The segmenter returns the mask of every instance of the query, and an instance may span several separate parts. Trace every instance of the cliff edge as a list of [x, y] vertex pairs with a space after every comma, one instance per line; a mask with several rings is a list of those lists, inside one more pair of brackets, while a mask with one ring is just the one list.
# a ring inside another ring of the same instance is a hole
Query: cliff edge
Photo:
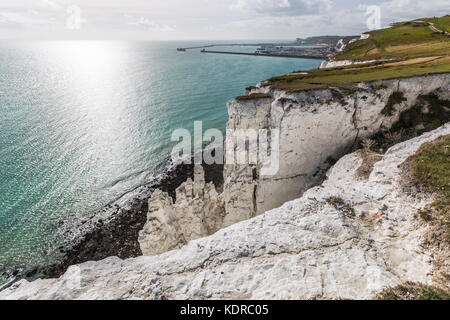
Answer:
[[[234, 132], [241, 130], [265, 130], [268, 136], [277, 131], [278, 150], [269, 148], [269, 154], [279, 152], [278, 170], [269, 176], [264, 174], [265, 159], [239, 164], [224, 163], [221, 192], [211, 183], [207, 183], [201, 166], [194, 167], [194, 182], [190, 178], [176, 189], [176, 199], [157, 189], [149, 200], [145, 226], [137, 236], [141, 250], [146, 256], [125, 260], [114, 257], [72, 266], [58, 279], [20, 281], [0, 293], [0, 299], [326, 299], [362, 299], [393, 296], [396, 286], [413, 283], [418, 286], [435, 286], [444, 292], [449, 289], [449, 213], [450, 77], [450, 38], [434, 31], [422, 19], [375, 31], [349, 45], [335, 59], [366, 62], [340, 67], [298, 71], [268, 80], [247, 89], [245, 95], [228, 102], [229, 120], [227, 124], [226, 142], [235, 139]], [[251, 143], [236, 146], [236, 151], [250, 151]], [[446, 16], [439, 24], [450, 22]]]
[[449, 273], [448, 259], [437, 263], [439, 253], [423, 244], [427, 234], [432, 227], [417, 218], [417, 214], [433, 202], [436, 197], [431, 193], [421, 191], [409, 185], [405, 177], [408, 173], [407, 160], [418, 152], [419, 148], [441, 137], [449, 138], [450, 125], [447, 124], [435, 130], [392, 147], [374, 163], [367, 178], [361, 176], [359, 169], [366, 161], [361, 151], [346, 155], [336, 163], [328, 173], [328, 177], [322, 185], [308, 190], [302, 197], [252, 219], [235, 224], [219, 231], [211, 236], [192, 241], [186, 247], [159, 255], [124, 260], [114, 257], [97, 262], [89, 262], [73, 266], [61, 278], [29, 282], [22, 280], [0, 293], [0, 299], [246, 299], [336, 299], [341, 298], [360, 299], [371, 298], [383, 289], [411, 281], [432, 285], [440, 273]]

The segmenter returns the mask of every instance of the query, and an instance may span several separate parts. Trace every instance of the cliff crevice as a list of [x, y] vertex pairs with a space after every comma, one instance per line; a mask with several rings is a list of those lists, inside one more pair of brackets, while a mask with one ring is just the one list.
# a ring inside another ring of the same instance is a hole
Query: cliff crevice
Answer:
[[[192, 240], [209, 235], [223, 228], [254, 217], [299, 197], [308, 189], [320, 184], [326, 177], [326, 172], [335, 161], [351, 151], [364, 147], [366, 151], [367, 167], [359, 169], [358, 174], [367, 177], [375, 162], [379, 160], [378, 154], [394, 144], [435, 128], [449, 120], [450, 109], [446, 107], [445, 93], [450, 89], [450, 75], [428, 75], [409, 79], [379, 81], [375, 83], [359, 83], [359, 90], [344, 90], [336, 88], [296, 93], [270, 91], [267, 87], [255, 87], [247, 92], [247, 99], [236, 99], [228, 103], [229, 117], [226, 140], [234, 140], [236, 130], [278, 130], [280, 139], [279, 150], [268, 150], [279, 153], [279, 171], [270, 177], [262, 174], [263, 162], [243, 164], [224, 164], [224, 185], [222, 194], [211, 194], [205, 189], [209, 196], [191, 201], [184, 190], [190, 188], [206, 188], [201, 174], [197, 175], [198, 182], [190, 180], [178, 189], [176, 203], [167, 203], [162, 207], [161, 193], [155, 193], [149, 201], [149, 208], [153, 208], [156, 202], [158, 210], [149, 210], [148, 221], [139, 239], [144, 255], [156, 254], [180, 247]], [[173, 216], [172, 212], [177, 212], [176, 219], [164, 220], [168, 224], [183, 224], [185, 228], [171, 226], [163, 227], [151, 223], [154, 216]], [[235, 151], [250, 152], [250, 143], [235, 146]], [[423, 97], [433, 97], [433, 105], [423, 103]], [[157, 248], [153, 250], [146, 249], [146, 242]], [[273, 98], [268, 98], [269, 91]], [[208, 220], [215, 220], [212, 224]]]
[[450, 124], [393, 146], [384, 153], [367, 179], [360, 179], [355, 172], [364, 160], [359, 151], [344, 156], [328, 171], [327, 178], [321, 185], [308, 190], [300, 197], [266, 213], [222, 229], [210, 236], [193, 240], [181, 248], [154, 256], [146, 256], [125, 260], [113, 257], [97, 262], [88, 262], [71, 267], [61, 278], [30, 282], [23, 280], [0, 293], [0, 299], [257, 299], [364, 299], [375, 297], [383, 290], [413, 281], [425, 285], [448, 286], [448, 282], [436, 283], [436, 277], [440, 267], [432, 248], [424, 245], [425, 236], [433, 227], [417, 217], [418, 212], [434, 202], [435, 194], [424, 190], [411, 188], [409, 192], [404, 192], [405, 179], [409, 166], [403, 165], [427, 144], [450, 134]]

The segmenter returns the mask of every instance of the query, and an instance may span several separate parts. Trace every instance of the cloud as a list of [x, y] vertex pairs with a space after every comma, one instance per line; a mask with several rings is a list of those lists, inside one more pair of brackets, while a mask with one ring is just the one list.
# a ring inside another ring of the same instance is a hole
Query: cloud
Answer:
[[[13, 1], [9, 0], [1, 0], [5, 2], [0, 6], [0, 24], [4, 27], [8, 27], [8, 30], [12, 28], [17, 28], [23, 30], [30, 28], [56, 26], [58, 18], [62, 21], [66, 16], [59, 13], [54, 14], [56, 9], [62, 8], [59, 4], [54, 1], [48, 0], [40, 0], [32, 3], [28, 0], [17, 0]], [[62, 25], [61, 21], [60, 25]]]
[[450, 1], [446, 0], [429, 0], [425, 1], [403, 0], [393, 0], [391, 1], [381, 3], [381, 8], [385, 10], [385, 14], [390, 14], [390, 13], [406, 15], [408, 17], [412, 15], [416, 16], [419, 14], [424, 17], [431, 15], [442, 15], [450, 13]]
[[364, 11], [357, 13], [353, 10], [341, 10], [338, 15], [333, 12], [325, 14], [312, 14], [301, 16], [260, 16], [250, 19], [240, 20], [227, 23], [220, 26], [216, 26], [211, 30], [221, 33], [237, 34], [239, 31], [246, 30], [246, 32], [240, 39], [280, 39], [291, 40], [299, 37], [303, 37], [325, 35], [349, 35], [358, 36], [361, 32], [366, 31]]
[[13, 12], [0, 12], [0, 23], [6, 25], [12, 26], [17, 25], [49, 25], [53, 24], [53, 20], [44, 19], [36, 17], [39, 13], [36, 11], [30, 10], [28, 13], [24, 14]]
[[237, 10], [256, 13], [269, 16], [298, 16], [319, 13], [329, 11], [333, 8], [334, 4], [331, 0], [237, 0], [229, 6], [231, 10]]
[[[386, 28], [390, 23], [404, 20], [408, 20], [436, 16], [441, 16], [450, 13], [450, 1], [446, 0], [429, 0], [425, 1], [413, 0], [393, 0], [389, 1], [385, 1], [378, 4], [381, 10], [381, 15], [382, 25]], [[369, 4], [362, 4], [358, 6], [358, 10], [365, 10]]]
[[41, 0], [42, 3], [47, 6], [53, 9], [58, 10], [56, 9], [60, 9], [63, 7], [55, 1], [47, 0]]
[[[71, 37], [75, 34], [81, 38], [120, 39], [188, 39], [284, 39], [314, 35], [335, 34], [356, 34], [367, 31], [366, 14], [367, 5], [378, 5], [381, 9], [381, 26], [385, 27], [394, 22], [433, 16], [441, 16], [450, 12], [450, 0], [347, 0], [343, 1], [327, 0], [182, 0], [149, 1], [133, 0], [0, 0], [0, 38], [15, 38], [18, 34], [22, 38], [60, 38]], [[65, 9], [71, 4], [75, 4], [81, 8], [81, 18], [90, 20], [76, 33], [67, 30], [66, 23], [69, 16]]]
[[137, 21], [128, 23], [132, 25], [140, 27], [153, 31], [167, 32], [171, 32], [175, 30], [175, 26], [172, 27], [165, 24], [160, 24], [150, 20], [147, 18], [142, 17]]

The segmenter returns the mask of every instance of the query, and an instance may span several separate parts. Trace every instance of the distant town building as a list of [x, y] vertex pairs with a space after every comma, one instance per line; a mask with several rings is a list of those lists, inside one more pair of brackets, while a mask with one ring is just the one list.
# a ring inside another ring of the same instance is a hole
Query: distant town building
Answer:
[[282, 51], [283, 49], [283, 47], [279, 47], [272, 45], [262, 45], [260, 48], [256, 49], [255, 53], [259, 54], [263, 54], [278, 53]]

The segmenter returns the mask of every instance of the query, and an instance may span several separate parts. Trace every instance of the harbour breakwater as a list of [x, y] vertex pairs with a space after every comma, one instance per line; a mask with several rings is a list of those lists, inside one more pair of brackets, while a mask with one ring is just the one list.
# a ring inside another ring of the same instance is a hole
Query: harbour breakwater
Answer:
[[327, 57], [319, 54], [309, 54], [311, 55], [302, 54], [290, 53], [292, 54], [280, 53], [258, 53], [238, 52], [226, 51], [222, 51], [206, 50], [204, 49], [200, 51], [203, 53], [230, 54], [235, 55], [242, 55], [259, 56], [276, 57], [291, 58], [312, 59], [317, 59], [322, 60], [326, 58]]

